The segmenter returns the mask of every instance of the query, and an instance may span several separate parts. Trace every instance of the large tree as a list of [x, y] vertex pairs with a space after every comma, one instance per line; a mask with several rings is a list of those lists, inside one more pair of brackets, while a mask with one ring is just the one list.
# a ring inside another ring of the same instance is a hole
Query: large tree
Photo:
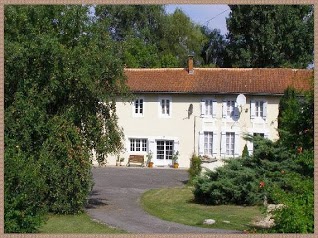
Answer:
[[309, 64], [313, 62], [313, 43], [314, 39], [313, 18], [314, 7], [310, 5], [230, 5], [231, 12], [227, 21], [227, 25], [229, 32], [227, 36], [228, 42], [228, 50], [230, 61], [227, 66], [236, 67], [283, 67], [306, 68]]
[[103, 162], [107, 153], [114, 153], [121, 149], [122, 132], [117, 123], [115, 98], [124, 96], [126, 89], [122, 64], [117, 56], [118, 51], [111, 38], [101, 25], [88, 15], [89, 6], [5, 6], [5, 13], [5, 153], [5, 232], [33, 232], [40, 223], [41, 214], [47, 210], [58, 213], [76, 213], [82, 210], [91, 187], [90, 159], [92, 149], [96, 150], [98, 161]]
[[105, 28], [121, 48], [121, 54], [118, 55], [123, 59], [127, 67], [182, 67], [186, 66], [187, 58], [189, 54], [195, 54], [196, 65], [200, 65], [204, 62], [201, 57], [201, 50], [207, 39], [205, 35], [200, 31], [200, 27], [192, 22], [190, 18], [183, 13], [179, 8], [172, 14], [165, 13], [163, 5], [110, 5], [106, 6], [96, 6], [96, 20], [103, 23]]

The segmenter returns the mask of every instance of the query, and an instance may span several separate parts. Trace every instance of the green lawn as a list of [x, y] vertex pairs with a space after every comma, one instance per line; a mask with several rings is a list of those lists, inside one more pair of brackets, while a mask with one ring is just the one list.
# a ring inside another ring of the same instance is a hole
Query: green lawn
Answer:
[[[208, 206], [194, 203], [191, 188], [187, 187], [185, 188], [180, 188], [158, 189], [148, 191], [142, 196], [141, 203], [145, 210], [149, 213], [162, 219], [193, 226], [224, 229], [235, 230], [246, 230], [251, 228], [249, 225], [252, 220], [258, 217], [263, 217], [259, 207], [255, 206], [238, 206], [230, 205]], [[202, 224], [205, 219], [212, 219], [216, 220], [216, 223], [212, 225], [204, 225]]]
[[99, 234], [104, 233], [102, 234], [108, 233], [106, 234], [126, 233], [124, 231], [109, 227], [105, 225], [92, 220], [86, 213], [76, 215], [49, 215], [47, 222], [40, 229], [40, 233], [45, 233], [49, 234], [56, 233], [54, 234], [61, 233], [66, 233], [71, 234], [69, 233], [86, 234]]

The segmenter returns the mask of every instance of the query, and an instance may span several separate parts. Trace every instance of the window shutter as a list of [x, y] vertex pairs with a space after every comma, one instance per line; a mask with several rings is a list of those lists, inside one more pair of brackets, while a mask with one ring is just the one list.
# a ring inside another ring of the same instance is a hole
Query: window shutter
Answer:
[[201, 102], [200, 107], [201, 105], [201, 115], [205, 115], [205, 100], [202, 99]]
[[216, 132], [213, 132], [213, 148], [212, 150], [213, 156], [217, 156], [219, 152], [219, 144], [218, 139], [219, 139]]
[[217, 114], [217, 102], [218, 101], [214, 100], [212, 102], [212, 117], [215, 118], [216, 118]]
[[226, 118], [227, 114], [227, 101], [224, 100], [222, 104], [222, 114], [223, 118]]
[[241, 147], [240, 146], [240, 136], [238, 132], [235, 132], [234, 148], [234, 156], [240, 156], [242, 152], [241, 150], [240, 152]]
[[263, 105], [263, 116], [264, 120], [266, 120], [267, 114], [267, 102], [264, 102]]
[[226, 154], [226, 133], [224, 132], [222, 132], [221, 137], [221, 156], [225, 156]]
[[256, 115], [255, 110], [255, 101], [253, 100], [251, 100], [250, 107], [250, 118], [253, 119], [255, 118], [255, 113]]
[[249, 141], [247, 141], [247, 146], [249, 155], [252, 155], [253, 153], [253, 142]]
[[149, 141], [149, 151], [147, 152], [150, 152], [150, 150], [153, 154], [153, 158], [155, 158], [156, 150], [156, 145], [155, 140], [151, 139]]
[[179, 151], [179, 142], [180, 141], [176, 140], [174, 142], [174, 153], [178, 151]]
[[204, 155], [204, 132], [200, 131], [202, 132], [199, 132], [199, 155]]

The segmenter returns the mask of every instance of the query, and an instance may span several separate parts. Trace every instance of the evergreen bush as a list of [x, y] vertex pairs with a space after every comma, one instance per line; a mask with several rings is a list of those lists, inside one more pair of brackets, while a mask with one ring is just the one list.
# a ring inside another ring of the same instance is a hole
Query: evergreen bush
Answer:
[[189, 184], [192, 184], [196, 176], [200, 175], [202, 170], [201, 164], [202, 164], [200, 157], [194, 154], [193, 154], [190, 161], [190, 167], [188, 171], [189, 175]]

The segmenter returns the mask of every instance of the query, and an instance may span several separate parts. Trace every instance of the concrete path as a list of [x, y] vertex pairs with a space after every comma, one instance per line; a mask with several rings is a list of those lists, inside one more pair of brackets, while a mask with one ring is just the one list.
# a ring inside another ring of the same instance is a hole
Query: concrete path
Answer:
[[141, 194], [152, 188], [174, 187], [183, 186], [187, 181], [188, 175], [186, 170], [178, 169], [160, 169], [138, 168], [116, 167], [107, 167], [103, 168], [92, 168], [95, 184], [89, 200], [89, 204], [87, 207], [87, 212], [91, 217], [111, 226], [116, 227], [131, 233], [146, 233], [150, 234], [155, 233], [224, 233], [240, 233], [242, 232], [215, 229], [201, 228], [184, 225], [172, 222], [165, 221], [150, 215], [143, 211], [139, 203]]

